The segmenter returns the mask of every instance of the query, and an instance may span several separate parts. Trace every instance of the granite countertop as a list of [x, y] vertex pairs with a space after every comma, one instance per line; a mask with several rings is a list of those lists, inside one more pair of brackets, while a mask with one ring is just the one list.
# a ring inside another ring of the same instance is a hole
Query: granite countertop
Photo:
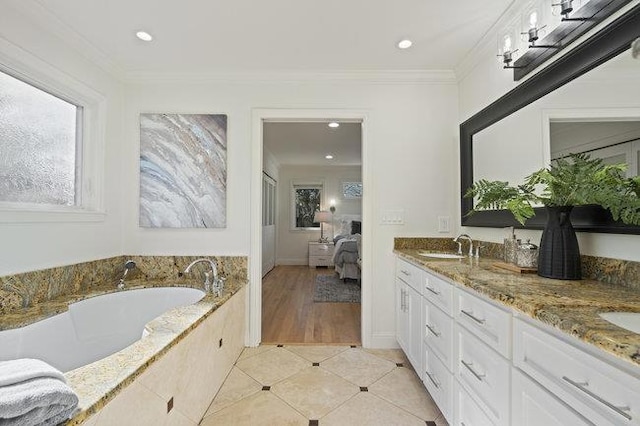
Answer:
[[[146, 329], [149, 334], [121, 351], [87, 365], [65, 373], [68, 383], [79, 396], [79, 411], [65, 424], [70, 425], [81, 424], [103, 407], [119, 392], [128, 385], [150, 365], [186, 336], [219, 307], [246, 285], [247, 280], [230, 278], [225, 281], [225, 289], [220, 297], [209, 294], [194, 304], [171, 309], [148, 323]], [[77, 301], [117, 291], [113, 284], [97, 287], [88, 293], [68, 295], [19, 312], [3, 314], [0, 318], [0, 329], [4, 330], [24, 326], [68, 310], [68, 306]], [[136, 280], [128, 281], [124, 291], [155, 287], [189, 287], [202, 289], [202, 282], [191, 279], [179, 278], [178, 279], [149, 281]]]
[[614, 325], [600, 318], [598, 313], [616, 311], [640, 312], [640, 291], [620, 286], [592, 280], [568, 281], [543, 278], [533, 274], [520, 274], [491, 266], [497, 259], [483, 258], [479, 259], [471, 258], [448, 260], [428, 258], [418, 255], [416, 249], [397, 249], [393, 250], [399, 257], [435, 272], [521, 313], [527, 315], [601, 349], [640, 368], [640, 335]]

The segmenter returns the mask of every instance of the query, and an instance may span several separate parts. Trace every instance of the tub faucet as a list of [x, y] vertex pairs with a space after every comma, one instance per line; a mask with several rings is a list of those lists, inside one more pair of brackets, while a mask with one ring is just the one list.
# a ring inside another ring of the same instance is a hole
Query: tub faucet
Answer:
[[136, 266], [135, 262], [131, 260], [129, 260], [125, 262], [125, 269], [122, 277], [119, 281], [117, 288], [119, 290], [123, 290], [125, 287], [125, 278], [130, 270], [135, 268]]
[[[218, 297], [221, 295], [224, 285], [224, 279], [218, 277], [216, 263], [210, 259], [202, 258], [194, 261], [189, 264], [184, 271], [185, 274], [190, 272], [191, 268], [196, 264], [202, 262], [208, 262], [212, 272], [205, 272], [205, 276], [204, 289], [206, 293], [214, 292]], [[211, 280], [211, 273], [213, 276], [213, 283]]]
[[474, 253], [473, 252], [473, 241], [471, 237], [467, 234], [461, 234], [452, 240], [459, 245], [458, 246], [457, 254], [462, 255], [462, 244], [460, 241], [461, 239], [465, 239], [469, 241], [469, 257], [473, 257]]

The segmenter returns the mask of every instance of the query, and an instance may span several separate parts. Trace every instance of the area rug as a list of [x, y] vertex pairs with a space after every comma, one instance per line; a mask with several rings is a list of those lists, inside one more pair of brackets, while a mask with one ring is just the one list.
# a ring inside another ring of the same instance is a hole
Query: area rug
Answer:
[[360, 303], [361, 295], [360, 283], [348, 280], [344, 282], [334, 275], [317, 275], [315, 285], [314, 298], [314, 302], [327, 302], [356, 303]]

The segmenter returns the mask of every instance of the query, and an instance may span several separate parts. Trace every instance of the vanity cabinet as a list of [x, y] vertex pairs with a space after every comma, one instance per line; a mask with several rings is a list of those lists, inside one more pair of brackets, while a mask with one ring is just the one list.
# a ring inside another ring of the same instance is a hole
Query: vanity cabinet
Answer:
[[514, 329], [514, 366], [527, 374], [575, 410], [581, 413], [596, 425], [640, 425], [640, 380], [606, 361], [573, 344], [568, 343], [560, 337], [520, 319], [516, 319]]
[[420, 291], [422, 280], [423, 271], [415, 266], [403, 261], [398, 261], [396, 271], [396, 319], [397, 339], [416, 372], [422, 377], [421, 373], [423, 369], [422, 348], [422, 342], [424, 325], [422, 295]]
[[[398, 341], [423, 381], [424, 385], [450, 424], [469, 426], [546, 425], [640, 425], [640, 369], [619, 362], [595, 347], [574, 339], [564, 333], [486, 297], [463, 285], [454, 282], [398, 258], [396, 270]], [[416, 354], [416, 340], [420, 347], [420, 355]]]

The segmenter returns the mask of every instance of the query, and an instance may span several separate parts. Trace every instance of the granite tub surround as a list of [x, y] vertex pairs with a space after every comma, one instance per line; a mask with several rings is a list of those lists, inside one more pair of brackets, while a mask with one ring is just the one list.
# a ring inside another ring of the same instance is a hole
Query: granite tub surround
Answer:
[[210, 267], [205, 263], [195, 265], [188, 277], [180, 277], [182, 272], [190, 262], [201, 257], [206, 257], [215, 261], [218, 267], [218, 274], [223, 277], [244, 280], [248, 278], [247, 257], [241, 256], [140, 256], [121, 256], [42, 270], [0, 277], [0, 329], [22, 326], [64, 311], [69, 303], [116, 290], [116, 286], [124, 271], [124, 263], [130, 259], [136, 261], [136, 268], [129, 272], [126, 282], [128, 287], [133, 285], [154, 286], [178, 285], [199, 288], [204, 281], [204, 273]]
[[[133, 395], [138, 398], [141, 392], [159, 393], [151, 383], [168, 384], [160, 379], [176, 375], [175, 370], [165, 371], [163, 376], [158, 374], [155, 362], [163, 362], [165, 355], [173, 367], [178, 368], [179, 364], [173, 360], [176, 356], [184, 356], [180, 343], [186, 339], [196, 340], [195, 346], [200, 347], [203, 338], [190, 336], [200, 336], [200, 325], [211, 317], [212, 321], [217, 322], [216, 312], [232, 299], [238, 305], [233, 310], [241, 313], [241, 320], [223, 326], [224, 332], [232, 332], [232, 336], [225, 336], [225, 351], [230, 347], [243, 346], [244, 308], [245, 302], [246, 280], [229, 279], [221, 297], [214, 297], [211, 293], [195, 304], [181, 307], [169, 311], [148, 323], [146, 327], [148, 335], [126, 348], [112, 355], [95, 362], [71, 371], [65, 374], [69, 384], [79, 396], [79, 411], [66, 425], [77, 425], [88, 421], [100, 423], [101, 418], [110, 425], [107, 414], [101, 413], [95, 416], [123, 391], [122, 397], [108, 416], [116, 414], [121, 406]], [[183, 359], [181, 368], [191, 367], [211, 369], [211, 367], [200, 361], [193, 363]], [[214, 339], [208, 331], [212, 326], [210, 320], [204, 331], [208, 336], [208, 344], [218, 346], [218, 340], [222, 335], [218, 336]], [[223, 356], [234, 361], [240, 353], [240, 349]], [[217, 377], [220, 383], [227, 374], [223, 372], [208, 372]], [[183, 414], [190, 419], [195, 415], [186, 407]], [[149, 370], [142, 383], [136, 381]], [[229, 345], [229, 340], [236, 340], [235, 344]], [[211, 351], [204, 351], [201, 355], [206, 356]], [[133, 411], [129, 410], [125, 414], [129, 417]], [[189, 352], [201, 352], [195, 348]], [[180, 386], [182, 391], [189, 386]], [[238, 327], [242, 327], [240, 331], [233, 331]], [[199, 374], [191, 374], [192, 379]], [[210, 382], [204, 386], [213, 386]]]
[[640, 312], [640, 292], [634, 289], [599, 281], [586, 279], [578, 281], [558, 280], [543, 278], [536, 275], [522, 274], [502, 270], [491, 265], [496, 259], [484, 258], [468, 258], [457, 260], [429, 259], [417, 254], [418, 249], [394, 249], [398, 256], [415, 264], [424, 267], [461, 285], [469, 288], [495, 301], [599, 348], [634, 366], [640, 366], [640, 335], [620, 328], [601, 319], [598, 314], [602, 312], [621, 311]]

